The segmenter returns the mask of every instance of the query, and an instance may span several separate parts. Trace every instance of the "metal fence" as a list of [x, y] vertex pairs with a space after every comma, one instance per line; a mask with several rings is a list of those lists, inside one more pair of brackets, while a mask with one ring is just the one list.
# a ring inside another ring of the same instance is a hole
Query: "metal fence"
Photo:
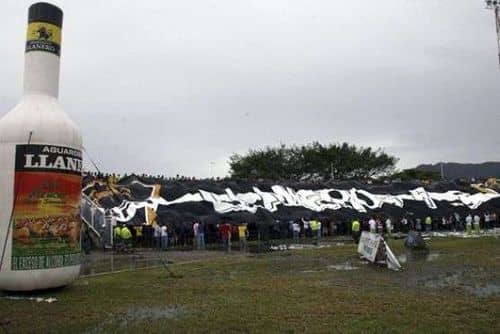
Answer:
[[81, 216], [82, 220], [89, 228], [99, 238], [101, 242], [103, 247], [108, 248], [112, 248], [113, 244], [113, 234], [112, 232], [114, 223], [112, 217], [105, 210], [101, 208], [95, 203], [86, 195], [82, 194], [81, 207]]

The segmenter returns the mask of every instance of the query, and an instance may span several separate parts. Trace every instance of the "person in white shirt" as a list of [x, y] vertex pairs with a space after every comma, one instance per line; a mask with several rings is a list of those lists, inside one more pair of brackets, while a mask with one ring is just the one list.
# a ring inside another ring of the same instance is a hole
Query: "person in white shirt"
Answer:
[[161, 248], [161, 229], [159, 225], [157, 223], [154, 227], [154, 231], [153, 233], [154, 239], [154, 243], [156, 248]]
[[300, 230], [300, 226], [296, 221], [292, 223], [293, 234], [293, 238], [294, 242], [298, 242], [299, 240]]
[[164, 224], [161, 228], [160, 232], [161, 240], [161, 248], [162, 250], [166, 250], [168, 246], [168, 235], [167, 226], [165, 225]]
[[375, 233], [377, 232], [376, 227], [376, 221], [372, 218], [371, 218], [368, 223], [369, 223], [369, 228], [371, 233]]
[[199, 230], [198, 232], [199, 223], [197, 221], [195, 222], [194, 223], [192, 227], [193, 229], [193, 236], [194, 234], [193, 243], [194, 249], [197, 249], [197, 244], [198, 234]]
[[405, 232], [404, 233], [408, 232], [408, 219], [405, 217], [404, 216], [401, 220], [401, 232]]
[[387, 218], [385, 222], [386, 230], [389, 237], [392, 237], [392, 223], [390, 219], [391, 218]]
[[474, 227], [475, 232], [478, 234], [480, 233], [480, 217], [476, 214], [474, 217], [473, 225]]
[[415, 225], [416, 230], [420, 232], [422, 229], [422, 222], [420, 218], [416, 218], [415, 221], [416, 222]]
[[465, 219], [466, 225], [466, 232], [467, 234], [471, 234], [472, 230], [472, 223], [473, 219], [471, 215], [469, 215], [471, 214], [467, 215]]

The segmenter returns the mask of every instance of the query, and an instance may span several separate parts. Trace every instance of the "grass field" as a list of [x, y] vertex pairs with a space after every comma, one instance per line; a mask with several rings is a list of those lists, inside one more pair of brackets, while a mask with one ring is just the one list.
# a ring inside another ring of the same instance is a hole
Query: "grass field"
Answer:
[[[452, 333], [500, 333], [500, 240], [489, 238], [477, 239], [435, 239], [430, 242], [431, 256], [415, 259], [403, 249], [401, 241], [391, 241], [391, 246], [396, 254], [407, 258], [402, 272], [392, 272], [380, 267], [361, 263], [355, 254], [353, 243], [326, 248], [279, 252], [262, 255], [247, 255], [235, 254], [201, 262], [170, 265], [171, 269], [183, 278], [172, 278], [164, 268], [81, 278], [65, 289], [45, 292], [43, 296], [55, 297], [59, 301], [50, 303], [0, 298], [0, 324], [6, 333], [34, 332], [41, 333], [124, 333], [160, 332], [177, 333]], [[352, 270], [337, 270], [335, 266], [346, 264], [358, 269]]]

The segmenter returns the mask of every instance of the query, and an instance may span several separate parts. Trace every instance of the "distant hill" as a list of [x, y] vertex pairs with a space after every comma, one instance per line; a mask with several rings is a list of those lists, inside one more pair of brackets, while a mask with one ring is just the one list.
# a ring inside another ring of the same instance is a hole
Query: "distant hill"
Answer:
[[[443, 163], [444, 175], [446, 179], [469, 178], [477, 178], [500, 177], [500, 162], [486, 162], [478, 164], [468, 163]], [[429, 164], [423, 164], [416, 167], [417, 170], [437, 172], [440, 173], [441, 169], [441, 163], [431, 165]]]

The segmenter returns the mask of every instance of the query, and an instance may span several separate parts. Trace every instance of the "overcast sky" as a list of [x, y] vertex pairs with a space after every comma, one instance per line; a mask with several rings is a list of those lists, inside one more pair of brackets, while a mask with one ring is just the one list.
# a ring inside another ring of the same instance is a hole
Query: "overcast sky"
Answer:
[[[346, 141], [365, 146], [379, 147], [400, 158], [399, 169], [441, 161], [472, 162], [500, 160], [500, 75], [493, 13], [484, 9], [482, 0], [385, 0], [377, 1], [287, 0], [212, 0], [152, 1], [107, 0], [52, 1], [64, 10], [60, 102], [82, 129], [86, 149], [103, 171], [179, 174], [193, 176], [226, 175], [229, 155], [266, 145], [340, 142]], [[0, 37], [0, 116], [10, 110], [21, 97], [27, 8], [34, 1], [2, 0], [0, 19], [3, 28]]]

